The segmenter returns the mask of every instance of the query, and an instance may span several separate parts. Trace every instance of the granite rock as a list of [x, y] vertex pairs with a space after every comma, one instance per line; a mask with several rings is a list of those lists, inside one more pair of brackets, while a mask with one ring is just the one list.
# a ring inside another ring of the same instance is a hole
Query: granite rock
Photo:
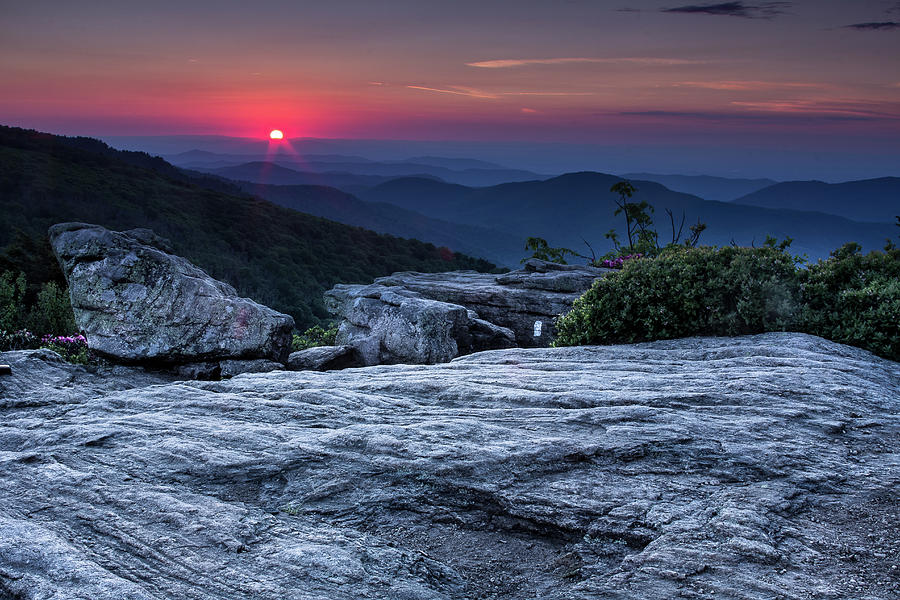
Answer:
[[719, 599], [897, 598], [897, 557], [900, 553], [900, 364], [816, 337], [784, 333], [734, 338], [693, 338], [622, 346], [499, 350], [469, 355], [444, 364], [380, 366], [323, 373], [278, 371], [213, 382], [169, 382], [133, 370], [94, 374], [37, 351], [0, 354], [0, 362], [14, 364], [13, 375], [0, 379], [0, 596], [23, 600], [75, 598], [118, 599], [470, 600]]
[[77, 326], [85, 332], [90, 348], [108, 357], [127, 362], [179, 363], [213, 361], [224, 359], [267, 359], [282, 362], [289, 354], [293, 322], [292, 318], [238, 295], [230, 285], [216, 280], [186, 260], [170, 253], [168, 244], [149, 230], [114, 232], [99, 226], [76, 223], [63, 223], [50, 228], [50, 242], [67, 280]]
[[[578, 297], [592, 285], [593, 281], [609, 273], [610, 269], [573, 265], [563, 265], [530, 258], [522, 269], [501, 275], [464, 271], [445, 273], [401, 272], [377, 279], [372, 286], [338, 285], [326, 293], [326, 305], [333, 313], [347, 321], [343, 343], [356, 344], [358, 338], [368, 337], [368, 331], [361, 332], [353, 327], [370, 320], [375, 320], [382, 310], [381, 303], [361, 301], [354, 304], [356, 298], [374, 298], [376, 294], [383, 295], [388, 287], [395, 295], [425, 299], [463, 307], [473, 312], [483, 327], [492, 326], [508, 329], [514, 333], [515, 345], [522, 347], [548, 347], [555, 336], [554, 320], [561, 314], [567, 312]], [[473, 345], [469, 351], [502, 347], [483, 343]], [[366, 318], [365, 311], [373, 311], [373, 318]], [[465, 349], [452, 356], [466, 354]], [[426, 311], [429, 305], [421, 304]]]

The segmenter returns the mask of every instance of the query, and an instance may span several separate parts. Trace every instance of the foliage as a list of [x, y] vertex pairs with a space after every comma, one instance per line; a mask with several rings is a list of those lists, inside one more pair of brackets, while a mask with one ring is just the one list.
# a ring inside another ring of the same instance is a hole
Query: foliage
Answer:
[[636, 254], [632, 254], [606, 259], [599, 261], [598, 266], [608, 268], [617, 269], [621, 269], [626, 261], [642, 258], [642, 254], [638, 253]]
[[55, 332], [60, 333], [65, 333], [77, 331], [73, 312], [67, 290], [58, 286], [55, 282], [51, 281], [43, 284], [37, 295], [35, 303], [30, 311], [26, 321], [30, 330], [43, 334]]
[[900, 249], [861, 255], [859, 244], [850, 243], [832, 253], [832, 258], [804, 268], [800, 259], [787, 253], [790, 239], [780, 242], [770, 237], [762, 248], [726, 248], [669, 246], [656, 258], [623, 261], [623, 268], [599, 280], [575, 303], [571, 311], [557, 320], [557, 346], [567, 345], [633, 342], [698, 335], [736, 335], [784, 330], [799, 331], [867, 349], [883, 357], [900, 360]]
[[894, 249], [862, 255], [858, 244], [850, 243], [833, 252], [832, 257], [810, 266], [805, 276], [802, 291], [803, 305], [799, 315], [799, 329], [838, 342], [862, 347], [882, 356], [900, 361], [900, 250]]
[[[611, 240], [614, 246], [613, 250], [591, 264], [604, 267], [604, 262], [613, 261], [624, 256], [657, 256], [663, 249], [660, 245], [658, 232], [653, 226], [652, 214], [655, 208], [645, 201], [635, 202], [629, 201], [638, 190], [630, 182], [623, 180], [613, 185], [609, 190], [619, 195], [615, 202], [617, 207], [614, 216], [624, 215], [626, 220], [626, 236], [629, 244], [623, 247], [619, 241], [617, 232], [613, 229], [606, 233], [605, 237]], [[666, 247], [676, 246], [680, 243], [686, 216], [682, 214], [680, 225], [676, 231], [674, 214], [667, 207], [666, 212], [670, 220], [672, 235], [671, 241]], [[700, 236], [707, 226], [698, 219], [697, 223], [688, 227], [691, 233], [683, 244], [688, 247], [697, 247]]]
[[572, 250], [567, 248], [551, 248], [545, 239], [536, 237], [528, 237], [526, 241], [525, 249], [533, 251], [532, 256], [521, 260], [522, 263], [531, 258], [562, 264], [567, 264], [565, 258], [566, 254], [580, 256]]
[[24, 274], [20, 272], [5, 271], [0, 273], [0, 331], [12, 332], [26, 329], [40, 334], [55, 333], [69, 333], [77, 331], [67, 291], [52, 281], [44, 283], [36, 293], [32, 294]]
[[318, 325], [312, 327], [308, 329], [302, 334], [293, 334], [291, 351], [297, 351], [320, 346], [329, 346], [334, 345], [337, 333], [337, 324], [332, 324], [327, 330]]
[[215, 277], [233, 285], [239, 293], [293, 316], [299, 330], [324, 322], [330, 318], [321, 295], [336, 283], [368, 283], [377, 277], [408, 270], [431, 272], [466, 269], [489, 271], [495, 267], [490, 262], [439, 249], [430, 244], [383, 235], [293, 211], [247, 195], [218, 180], [181, 171], [162, 160], [140, 153], [119, 152], [89, 138], [66, 138], [14, 128], [0, 127], [0, 254], [0, 270], [24, 271], [35, 298], [42, 284], [54, 280], [61, 287], [65, 282], [47, 241], [47, 229], [56, 222], [75, 221], [95, 223], [118, 231], [144, 226], [173, 241], [174, 250]]
[[26, 281], [23, 272], [15, 273], [9, 271], [0, 273], [0, 331], [11, 331], [24, 326]]
[[614, 272], [599, 280], [575, 303], [572, 311], [559, 319], [557, 345], [635, 342], [698, 335], [736, 335], [788, 329], [797, 308], [800, 284], [794, 258], [782, 250], [774, 248], [698, 247], [673, 246], [663, 250], [657, 258], [625, 261], [621, 271]]
[[41, 340], [41, 347], [50, 349], [57, 353], [66, 361], [77, 364], [87, 364], [90, 359], [90, 352], [88, 347], [86, 338], [82, 335], [70, 336], [63, 336], [45, 335]]
[[13, 331], [0, 330], [0, 351], [34, 349], [40, 347], [40, 338], [27, 330], [21, 329]]

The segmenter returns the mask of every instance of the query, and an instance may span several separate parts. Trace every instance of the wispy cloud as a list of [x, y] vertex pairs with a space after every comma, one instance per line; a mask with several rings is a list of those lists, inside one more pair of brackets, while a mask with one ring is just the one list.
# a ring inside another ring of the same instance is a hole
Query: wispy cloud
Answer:
[[410, 85], [405, 86], [410, 89], [446, 94], [465, 96], [477, 98], [493, 99], [499, 97], [495, 94], [492, 94], [484, 91], [466, 88], [461, 88], [445, 89], [422, 86]]
[[544, 91], [523, 91], [501, 92], [491, 92], [474, 88], [463, 87], [459, 86], [449, 86], [446, 88], [441, 88], [413, 85], [405, 86], [410, 89], [439, 93], [487, 99], [495, 99], [506, 96], [549, 96], [547, 97], [559, 96], [563, 97], [570, 96], [590, 96], [595, 94], [592, 92]]
[[520, 112], [527, 114], [534, 114], [540, 112], [534, 109], [524, 107], [522, 108], [521, 108]]
[[466, 63], [466, 66], [481, 68], [506, 68], [536, 65], [559, 65], [584, 63], [611, 64], [626, 64], [656, 66], [669, 66], [695, 64], [700, 64], [708, 61], [652, 57], [597, 58], [585, 57], [568, 57], [566, 58], [529, 59], [506, 59], [490, 60]]
[[740, 1], [706, 4], [696, 4], [660, 9], [661, 12], [670, 13], [696, 14], [750, 18], [771, 19], [778, 15], [786, 13], [786, 9], [791, 7], [792, 2], [766, 2], [758, 4], [748, 4]]
[[729, 91], [761, 91], [783, 89], [823, 89], [830, 86], [814, 83], [792, 82], [748, 81], [735, 81], [727, 80], [725, 81], [687, 81], [674, 83], [673, 86], [678, 87], [689, 87], [705, 89]]
[[900, 29], [900, 22], [888, 21], [883, 22], [869, 22], [859, 23], [843, 26], [846, 29], [852, 29], [864, 31], [882, 31]]
[[653, 110], [620, 112], [621, 115], [635, 116], [711, 120], [773, 121], [786, 122], [800, 120], [813, 121], [817, 120], [828, 121], [900, 121], [900, 104], [894, 103], [881, 104], [859, 101], [823, 102], [787, 100], [783, 101], [753, 102], [732, 102], [735, 111], [683, 111]]
[[753, 111], [777, 113], [800, 114], [843, 117], [863, 119], [900, 119], [900, 106], [893, 104], [889, 105], [875, 104], [868, 102], [841, 101], [835, 102], [820, 102], [808, 100], [785, 100], [783, 101], [748, 102], [731, 102], [732, 105]]

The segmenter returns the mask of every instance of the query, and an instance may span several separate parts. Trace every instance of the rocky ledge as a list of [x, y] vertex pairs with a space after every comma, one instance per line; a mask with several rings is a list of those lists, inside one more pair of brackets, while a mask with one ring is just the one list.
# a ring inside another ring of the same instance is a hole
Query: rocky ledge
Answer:
[[326, 307], [341, 319], [337, 342], [357, 347], [366, 364], [412, 363], [425, 364], [446, 361], [458, 356], [483, 350], [515, 347], [547, 347], [554, 338], [554, 319], [569, 310], [576, 299], [598, 278], [608, 273], [611, 269], [559, 264], [530, 259], [522, 269], [501, 275], [464, 271], [431, 274], [427, 273], [403, 272], [380, 278], [370, 285], [339, 284], [325, 294]]
[[246, 374], [221, 382], [175, 382], [125, 367], [102, 374], [59, 362], [47, 351], [1, 354], [0, 361], [14, 364], [13, 374], [0, 379], [0, 597], [22, 599], [418, 599], [721, 599], [896, 598], [900, 588], [898, 513], [900, 488], [900, 366], [865, 352], [801, 334], [770, 334], [741, 338], [690, 339], [623, 346], [489, 351], [433, 366], [382, 366], [341, 371]]

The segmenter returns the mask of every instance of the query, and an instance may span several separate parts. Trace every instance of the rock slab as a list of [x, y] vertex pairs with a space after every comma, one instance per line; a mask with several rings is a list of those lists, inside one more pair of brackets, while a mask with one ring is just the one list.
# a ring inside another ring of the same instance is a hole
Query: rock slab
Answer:
[[279, 371], [216, 382], [164, 382], [128, 371], [101, 374], [56, 361], [41, 351], [0, 354], [0, 362], [14, 365], [13, 374], [0, 380], [0, 597], [21, 600], [85, 598], [105, 599], [496, 600], [845, 599], [885, 600], [898, 597], [897, 559], [900, 549], [900, 365], [859, 350], [801, 334], [770, 334], [738, 338], [703, 338], [620, 346], [490, 351], [431, 366], [381, 366], [324, 373]]
[[90, 347], [103, 355], [126, 362], [186, 363], [232, 359], [265, 359], [283, 362], [289, 353], [294, 319], [248, 299], [240, 297], [232, 286], [215, 279], [183, 258], [171, 254], [167, 244], [148, 230], [113, 232], [99, 226], [77, 223], [65, 223], [50, 227], [50, 242], [66, 277], [77, 325], [86, 335]]
[[416, 292], [401, 287], [387, 286], [377, 283], [366, 286], [339, 284], [326, 293], [326, 305], [333, 313], [343, 316], [336, 338], [338, 344], [351, 346], [356, 349], [364, 365], [393, 364], [429, 364], [447, 362], [458, 356], [483, 350], [515, 347], [514, 332], [479, 318], [475, 312], [459, 305], [429, 299]]
[[[425, 326], [417, 333], [423, 337], [412, 346], [397, 347], [387, 353], [390, 362], [427, 363], [440, 362], [474, 351], [510, 347], [495, 332], [498, 327], [512, 332], [515, 347], [548, 347], [555, 336], [554, 319], [569, 310], [574, 302], [597, 279], [609, 273], [610, 269], [560, 264], [531, 259], [519, 270], [501, 275], [464, 271], [437, 274], [404, 272], [377, 279], [372, 285], [337, 285], [325, 295], [326, 307], [344, 320], [339, 334], [342, 343], [359, 346], [364, 355], [373, 360], [377, 352], [371, 348], [392, 337], [390, 328], [398, 327], [397, 314], [404, 323], [427, 322], [441, 310], [453, 324], [430, 341], [441, 349], [430, 348], [427, 338], [431, 326]], [[450, 331], [453, 327], [472, 330], [472, 336], [480, 340], [473, 344], [459, 343], [456, 352], [445, 340], [455, 336]], [[425, 300], [468, 309], [471, 322], [456, 323], [451, 307], [438, 308]], [[391, 305], [399, 307], [404, 301], [406, 305], [399, 311], [386, 308]], [[402, 298], [418, 298], [424, 302], [412, 302]], [[416, 329], [403, 324], [405, 330]], [[416, 352], [425, 352], [426, 359]]]

